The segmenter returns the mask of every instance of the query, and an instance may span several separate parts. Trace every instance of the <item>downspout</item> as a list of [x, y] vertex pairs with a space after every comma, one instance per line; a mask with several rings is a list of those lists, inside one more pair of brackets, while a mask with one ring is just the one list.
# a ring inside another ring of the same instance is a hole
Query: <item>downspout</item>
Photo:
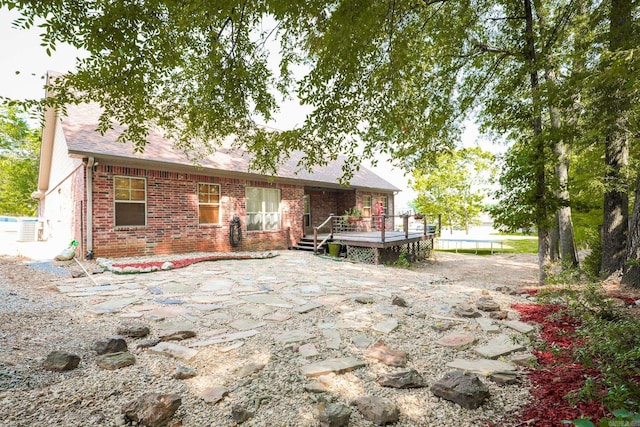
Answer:
[[87, 248], [86, 259], [90, 260], [93, 259], [93, 244], [92, 240], [93, 238], [92, 232], [93, 224], [93, 216], [92, 209], [93, 205], [92, 200], [93, 196], [92, 195], [93, 168], [95, 163], [94, 157], [89, 157], [87, 163], [86, 192], [87, 196], [86, 207], [86, 242]]

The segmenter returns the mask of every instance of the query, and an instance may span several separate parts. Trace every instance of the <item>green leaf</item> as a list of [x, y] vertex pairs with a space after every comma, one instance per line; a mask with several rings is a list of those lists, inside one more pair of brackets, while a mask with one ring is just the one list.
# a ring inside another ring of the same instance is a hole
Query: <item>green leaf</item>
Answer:
[[595, 425], [588, 419], [582, 418], [584, 419], [578, 419], [573, 421], [574, 426], [579, 427], [595, 427]]
[[615, 417], [624, 418], [629, 418], [633, 416], [633, 413], [625, 409], [619, 409], [612, 412]]

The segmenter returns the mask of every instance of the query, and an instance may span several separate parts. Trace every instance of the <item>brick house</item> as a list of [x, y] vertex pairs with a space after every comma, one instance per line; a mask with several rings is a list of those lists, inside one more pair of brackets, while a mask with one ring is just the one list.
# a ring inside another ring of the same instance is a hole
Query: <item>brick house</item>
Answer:
[[[253, 251], [290, 248], [332, 213], [339, 214], [356, 206], [368, 217], [375, 213], [375, 206], [381, 202], [389, 213], [394, 211], [394, 195], [399, 189], [364, 167], [354, 176], [349, 187], [338, 185], [342, 160], [316, 169], [311, 173], [296, 170], [295, 155], [279, 170], [277, 176], [269, 177], [249, 171], [247, 156], [225, 149], [220, 149], [197, 164], [156, 132], [148, 136], [148, 144], [143, 153], [135, 153], [131, 145], [116, 142], [117, 131], [108, 131], [104, 136], [96, 131], [99, 110], [91, 105], [69, 106], [65, 117], [52, 110], [46, 111], [42, 137], [38, 189], [33, 196], [39, 200], [39, 216], [48, 224], [47, 235], [65, 245], [72, 240], [79, 242], [78, 254], [88, 257], [123, 257], [201, 251], [225, 252], [234, 250]], [[239, 216], [242, 238], [239, 244], [233, 246], [230, 237], [230, 221]]]

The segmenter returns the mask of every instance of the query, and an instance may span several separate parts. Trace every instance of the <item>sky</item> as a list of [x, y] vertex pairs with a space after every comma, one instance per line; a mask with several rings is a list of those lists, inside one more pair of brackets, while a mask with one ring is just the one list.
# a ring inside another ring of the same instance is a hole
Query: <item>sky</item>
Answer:
[[[63, 73], [74, 69], [75, 62], [78, 51], [70, 46], [60, 45], [49, 57], [40, 43], [39, 29], [19, 30], [12, 27], [12, 21], [20, 16], [17, 12], [1, 8], [0, 13], [0, 97], [5, 97], [13, 99], [36, 99], [44, 97], [45, 74], [49, 70], [57, 71]], [[365, 161], [365, 166], [372, 170], [395, 186], [402, 190], [395, 198], [396, 211], [408, 211], [408, 203], [416, 197], [416, 193], [408, 186], [408, 177], [400, 170], [383, 161], [375, 167]], [[281, 105], [281, 110], [276, 116], [276, 127], [285, 128], [291, 128], [304, 121], [304, 110], [294, 101], [290, 101]], [[478, 137], [477, 129], [473, 124], [469, 124], [466, 131], [463, 135], [463, 145], [474, 145], [480, 140], [480, 145], [486, 149], [490, 146]]]

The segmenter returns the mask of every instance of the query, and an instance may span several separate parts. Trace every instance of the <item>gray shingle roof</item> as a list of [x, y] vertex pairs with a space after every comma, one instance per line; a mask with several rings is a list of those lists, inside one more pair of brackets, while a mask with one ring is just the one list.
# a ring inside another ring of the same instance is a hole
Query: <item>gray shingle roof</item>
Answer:
[[[102, 157], [121, 161], [125, 163], [164, 169], [182, 168], [188, 170], [195, 167], [193, 160], [180, 150], [174, 148], [171, 142], [158, 133], [152, 132], [147, 139], [148, 143], [142, 153], [135, 153], [132, 144], [115, 142], [120, 129], [110, 130], [103, 135], [96, 131], [100, 109], [96, 106], [83, 104], [83, 105], [67, 107], [67, 116], [61, 118], [62, 128], [67, 142], [70, 155], [81, 157], [93, 156], [98, 159]], [[341, 167], [346, 159], [341, 157], [325, 166], [316, 166], [312, 172], [298, 169], [297, 162], [301, 159], [302, 153], [292, 153], [291, 158], [280, 167], [276, 176], [280, 179], [298, 181], [302, 184], [307, 185], [338, 187], [338, 180], [342, 173]], [[249, 154], [225, 148], [220, 148], [212, 155], [198, 160], [198, 165], [205, 170], [223, 172], [227, 175], [234, 174], [257, 177], [261, 176], [249, 170]], [[398, 191], [398, 188], [365, 167], [361, 167], [350, 181], [350, 187], [389, 191]]]

